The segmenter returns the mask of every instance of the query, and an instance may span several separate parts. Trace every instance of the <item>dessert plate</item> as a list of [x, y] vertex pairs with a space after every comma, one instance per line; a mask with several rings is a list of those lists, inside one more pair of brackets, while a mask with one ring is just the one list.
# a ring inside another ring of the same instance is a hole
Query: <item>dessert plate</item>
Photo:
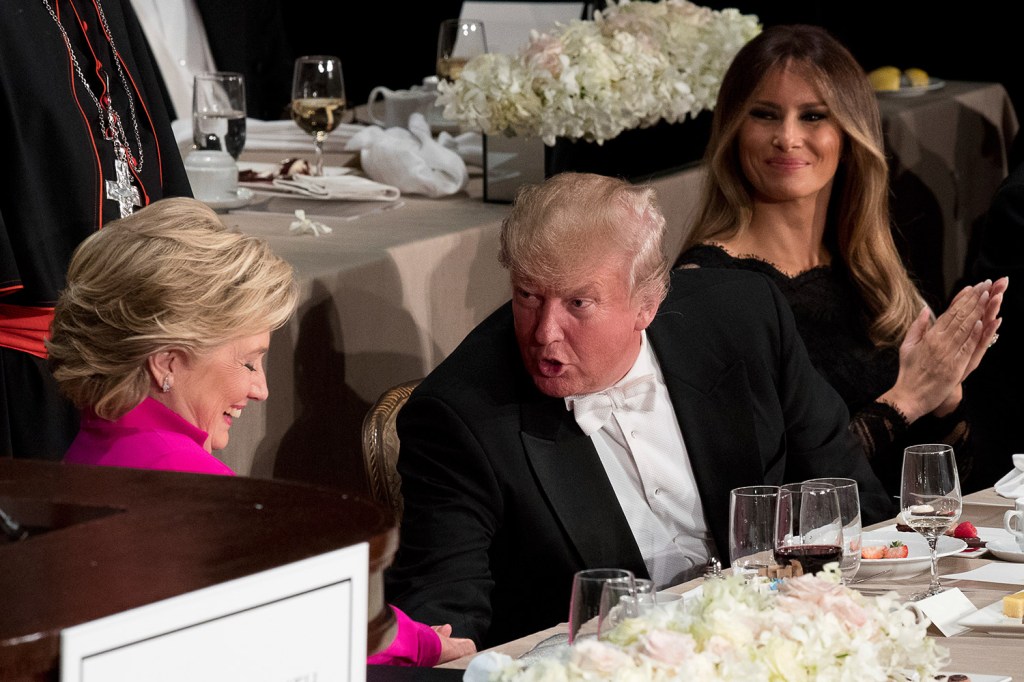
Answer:
[[[888, 545], [894, 541], [900, 541], [908, 547], [908, 557], [899, 559], [862, 559], [856, 576], [858, 579], [867, 578], [886, 572], [885, 579], [898, 579], [914, 576], [929, 570], [930, 558], [928, 544], [924, 537], [917, 533], [881, 530], [863, 532], [861, 541], [862, 547], [881, 545]], [[940, 536], [937, 543], [937, 557], [943, 557], [959, 553], [967, 547], [966, 543], [962, 540], [946, 536]]]
[[988, 553], [988, 545], [991, 543], [1012, 543], [1012, 536], [1001, 528], [989, 527], [977, 527], [978, 537], [986, 543], [984, 547], [976, 548], [967, 547], [957, 555], [970, 558], [980, 558]]
[[885, 97], [910, 97], [922, 95], [929, 92], [943, 88], [946, 84], [944, 80], [933, 78], [929, 78], [929, 84], [922, 86], [904, 86], [897, 90], [877, 90], [875, 94]]
[[1024, 623], [1021, 619], [1005, 616], [1002, 611], [1002, 604], [1001, 600], [962, 618], [957, 622], [961, 625], [985, 632], [1017, 633], [1024, 634]]

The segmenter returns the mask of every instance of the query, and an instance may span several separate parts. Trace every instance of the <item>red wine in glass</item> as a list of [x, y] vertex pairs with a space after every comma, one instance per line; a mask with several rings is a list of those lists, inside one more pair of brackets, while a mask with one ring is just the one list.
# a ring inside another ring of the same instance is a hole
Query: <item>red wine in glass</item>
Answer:
[[789, 545], [775, 548], [774, 557], [777, 563], [782, 566], [787, 566], [796, 560], [800, 563], [804, 574], [814, 574], [822, 570], [825, 565], [831, 562], [840, 562], [842, 555], [842, 547], [835, 545]]

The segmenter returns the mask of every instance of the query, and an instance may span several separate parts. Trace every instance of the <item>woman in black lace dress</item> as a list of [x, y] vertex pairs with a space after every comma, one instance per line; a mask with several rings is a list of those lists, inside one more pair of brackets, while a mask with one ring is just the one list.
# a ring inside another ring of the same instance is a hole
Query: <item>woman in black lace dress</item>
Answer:
[[851, 428], [887, 489], [898, 496], [903, 447], [911, 443], [946, 442], [955, 445], [962, 479], [967, 480], [973, 458], [961, 384], [997, 337], [998, 313], [1007, 280], [986, 281], [961, 291], [936, 320], [902, 264], [891, 235], [888, 208], [888, 173], [877, 101], [862, 69], [846, 48], [818, 26], [769, 26], [739, 52], [724, 78], [716, 103], [712, 132], [705, 159], [709, 173], [695, 227], [684, 244], [677, 267], [739, 267], [764, 273], [778, 285], [789, 301], [813, 362], [845, 399], [852, 415]]

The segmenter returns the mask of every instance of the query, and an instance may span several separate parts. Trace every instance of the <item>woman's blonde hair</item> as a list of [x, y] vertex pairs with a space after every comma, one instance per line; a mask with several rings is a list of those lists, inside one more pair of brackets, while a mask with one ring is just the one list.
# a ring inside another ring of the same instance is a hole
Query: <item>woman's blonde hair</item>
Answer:
[[657, 308], [668, 292], [669, 266], [662, 249], [665, 230], [665, 219], [657, 204], [653, 187], [633, 185], [623, 180], [596, 174], [567, 172], [556, 175], [539, 184], [526, 186], [519, 191], [510, 213], [503, 222], [500, 237], [499, 263], [515, 278], [552, 285], [565, 285], [578, 276], [588, 257], [598, 253], [621, 253], [628, 267], [630, 292], [646, 307]]
[[782, 69], [792, 69], [810, 82], [821, 95], [844, 136], [844, 146], [830, 199], [825, 239], [828, 247], [847, 267], [870, 319], [869, 335], [876, 346], [898, 346], [923, 305], [923, 299], [907, 273], [894, 242], [889, 212], [889, 183], [880, 116], [875, 95], [862, 68], [846, 48], [821, 27], [806, 25], [782, 25], [767, 28], [739, 51], [725, 74], [717, 99], [705, 161], [708, 172], [695, 227], [685, 241], [682, 251], [700, 242], [731, 237], [749, 227], [753, 208], [752, 189], [740, 166], [737, 138], [757, 89], [768, 75]]
[[283, 327], [294, 310], [298, 295], [292, 267], [272, 252], [266, 241], [228, 229], [213, 210], [195, 199], [167, 197], [105, 226], [82, 242], [72, 254], [65, 286], [59, 296], [47, 346], [50, 366], [62, 392], [79, 408], [90, 408], [102, 418], [117, 419], [144, 400], [151, 386], [146, 359], [154, 353], [174, 348], [195, 357], [231, 340]]

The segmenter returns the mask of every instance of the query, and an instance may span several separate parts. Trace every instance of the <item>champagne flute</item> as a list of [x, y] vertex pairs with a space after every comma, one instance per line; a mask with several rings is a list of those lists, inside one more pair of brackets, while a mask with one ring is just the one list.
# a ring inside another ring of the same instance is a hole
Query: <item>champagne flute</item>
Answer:
[[244, 76], [240, 73], [230, 72], [197, 73], [194, 78], [193, 101], [193, 142], [196, 149], [219, 149], [227, 152], [237, 161], [244, 146], [246, 135], [246, 108]]
[[301, 129], [313, 136], [315, 157], [311, 175], [319, 176], [323, 175], [323, 144], [328, 134], [341, 123], [346, 104], [344, 83], [340, 59], [333, 56], [301, 56], [295, 60], [292, 89], [291, 116]]
[[843, 527], [838, 495], [834, 486], [824, 483], [805, 481], [780, 486], [776, 517], [774, 558], [782, 566], [799, 565], [805, 575], [819, 572], [828, 563], [839, 562], [843, 554]]
[[945, 444], [923, 444], [908, 446], [904, 452], [901, 491], [901, 514], [904, 522], [924, 537], [929, 545], [930, 555], [930, 584], [925, 591], [911, 596], [913, 601], [944, 592], [938, 581], [936, 549], [938, 539], [959, 519], [962, 509], [961, 491], [953, 448]]
[[436, 71], [439, 79], [451, 82], [459, 78], [467, 62], [474, 57], [486, 53], [487, 49], [483, 22], [473, 19], [446, 19], [440, 23], [437, 48]]
[[825, 483], [835, 486], [838, 495], [843, 526], [843, 555], [840, 565], [843, 583], [847, 585], [859, 569], [861, 560], [861, 548], [862, 526], [859, 498], [859, 489], [856, 480], [848, 478], [817, 478], [810, 481]]

